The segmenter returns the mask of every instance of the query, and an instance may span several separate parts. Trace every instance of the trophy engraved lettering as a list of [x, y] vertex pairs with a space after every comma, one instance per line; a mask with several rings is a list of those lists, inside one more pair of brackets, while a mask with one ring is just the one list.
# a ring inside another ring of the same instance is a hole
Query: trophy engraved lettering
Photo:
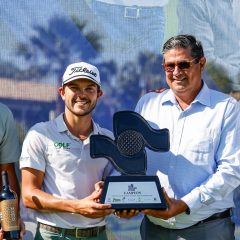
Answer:
[[140, 114], [132, 111], [119, 111], [114, 114], [113, 119], [113, 131], [115, 140], [112, 139], [104, 135], [92, 135], [90, 138], [90, 154], [92, 158], [106, 157], [111, 162], [116, 170], [121, 173], [121, 176], [107, 176], [104, 183], [103, 192], [100, 202], [103, 203], [110, 203], [114, 209], [145, 209], [149, 208], [154, 209], [164, 209], [167, 207], [166, 202], [163, 196], [161, 186], [157, 176], [146, 176], [147, 164], [147, 160], [145, 148], [146, 147], [154, 151], [164, 152], [169, 151], [170, 144], [169, 141], [169, 129], [153, 129], [148, 123]]

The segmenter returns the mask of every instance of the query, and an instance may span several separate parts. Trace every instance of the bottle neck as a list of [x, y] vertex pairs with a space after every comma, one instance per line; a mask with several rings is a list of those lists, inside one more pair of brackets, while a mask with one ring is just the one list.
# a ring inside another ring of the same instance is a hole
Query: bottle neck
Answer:
[[2, 189], [4, 191], [9, 191], [10, 189], [11, 188], [7, 185], [8, 186], [3, 186]]
[[3, 188], [8, 189], [9, 189], [9, 184], [8, 175], [6, 171], [2, 171], [2, 184]]

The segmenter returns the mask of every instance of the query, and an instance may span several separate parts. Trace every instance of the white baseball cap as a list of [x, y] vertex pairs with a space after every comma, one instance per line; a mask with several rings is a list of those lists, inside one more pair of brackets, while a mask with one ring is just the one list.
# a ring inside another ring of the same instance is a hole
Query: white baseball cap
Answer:
[[62, 78], [62, 85], [78, 79], [89, 79], [100, 87], [101, 87], [100, 76], [98, 68], [92, 65], [85, 62], [77, 62], [79, 63], [74, 63], [69, 65], [66, 69], [64, 74]]

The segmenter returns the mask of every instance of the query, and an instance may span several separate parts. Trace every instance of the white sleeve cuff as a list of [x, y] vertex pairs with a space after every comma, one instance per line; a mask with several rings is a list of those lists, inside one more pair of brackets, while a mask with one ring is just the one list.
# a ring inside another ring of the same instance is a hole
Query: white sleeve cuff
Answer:
[[200, 193], [199, 188], [197, 188], [195, 189], [188, 194], [181, 198], [181, 200], [185, 202], [188, 206], [190, 210], [190, 212], [191, 214], [195, 212], [200, 208], [201, 208], [203, 204], [200, 199]]

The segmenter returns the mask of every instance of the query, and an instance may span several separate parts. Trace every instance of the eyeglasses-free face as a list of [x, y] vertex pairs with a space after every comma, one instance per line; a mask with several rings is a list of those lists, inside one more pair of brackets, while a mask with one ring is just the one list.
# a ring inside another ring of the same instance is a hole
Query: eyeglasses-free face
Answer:
[[197, 63], [196, 60], [198, 58], [195, 58], [190, 61], [188, 60], [183, 60], [176, 63], [170, 62], [162, 64], [163, 67], [166, 72], [173, 72], [176, 66], [181, 70], [185, 70], [189, 69], [192, 65]]

